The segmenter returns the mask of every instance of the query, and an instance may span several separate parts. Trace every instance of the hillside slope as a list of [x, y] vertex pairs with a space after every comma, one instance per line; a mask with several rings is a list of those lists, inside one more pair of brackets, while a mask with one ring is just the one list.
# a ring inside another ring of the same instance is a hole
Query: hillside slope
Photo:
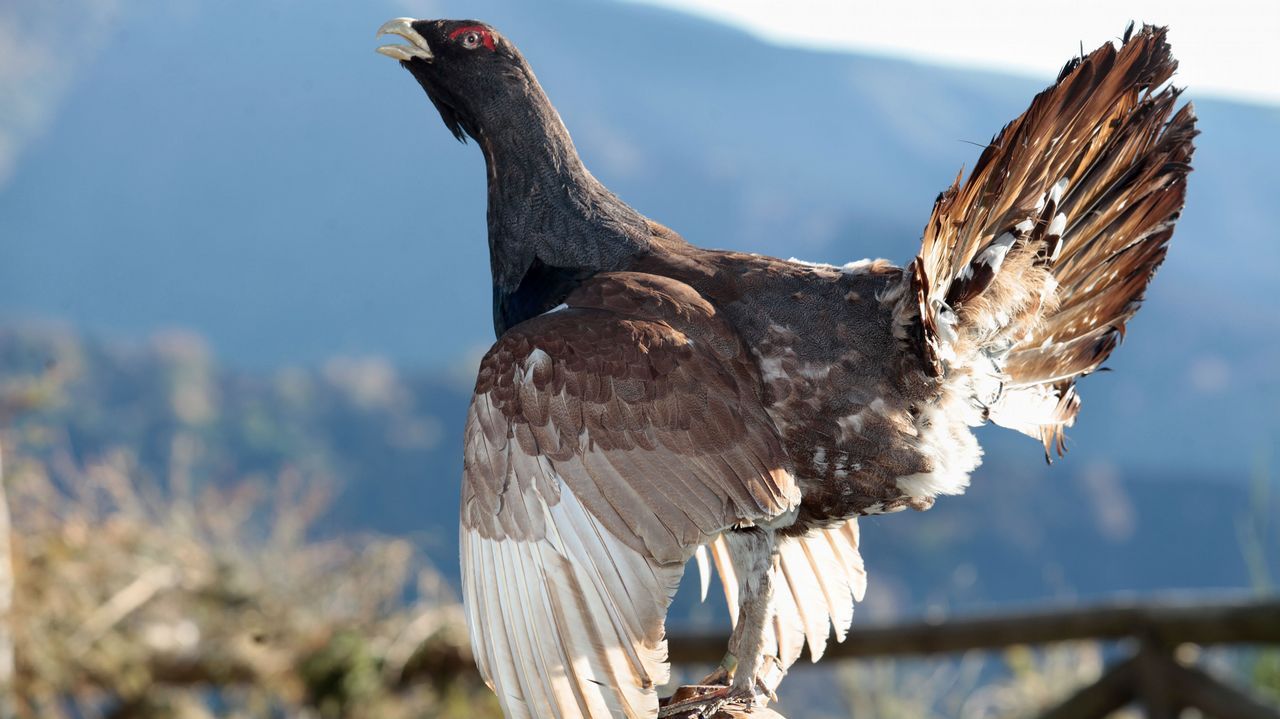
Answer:
[[[30, 134], [7, 185], [0, 189], [0, 309], [6, 317], [52, 316], [101, 334], [143, 336], [161, 327], [186, 326], [208, 337], [221, 358], [238, 367], [316, 366], [336, 354], [382, 355], [397, 365], [439, 369], [468, 362], [491, 340], [482, 164], [475, 148], [454, 143], [412, 80], [373, 50], [372, 30], [391, 14], [472, 15], [492, 21], [520, 43], [565, 118], [592, 170], [634, 205], [700, 244], [838, 262], [869, 256], [909, 259], [933, 197], [991, 134], [1026, 105], [1036, 82], [854, 55], [777, 48], [715, 24], [647, 7], [568, 0], [534, 4], [503, 0], [311, 5], [294, 0], [258, 4], [240, 1], [121, 6], [68, 81], [68, 92], [39, 133]], [[1280, 315], [1276, 311], [1280, 238], [1272, 214], [1280, 164], [1280, 109], [1208, 101], [1198, 103], [1202, 130], [1188, 205], [1166, 266], [1112, 366], [1119, 372], [1087, 379], [1074, 459], [1239, 478], [1280, 435]], [[60, 23], [46, 22], [45, 52], [65, 46]], [[29, 12], [66, 15], [93, 1]]]

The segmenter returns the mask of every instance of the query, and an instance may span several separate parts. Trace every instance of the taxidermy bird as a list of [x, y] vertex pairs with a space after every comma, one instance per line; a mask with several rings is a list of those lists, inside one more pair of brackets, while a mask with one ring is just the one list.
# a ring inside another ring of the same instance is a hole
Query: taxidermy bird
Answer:
[[466, 422], [460, 535], [463, 593], [476, 664], [509, 717], [655, 717], [658, 688], [669, 680], [663, 619], [688, 560], [697, 558], [705, 589], [713, 559], [725, 588], [734, 625], [710, 701], [765, 702], [806, 641], [815, 660], [832, 634], [842, 641], [865, 586], [856, 517], [931, 506], [938, 496], [962, 493], [982, 454], [971, 429], [990, 421], [1039, 439], [1047, 456], [1064, 451], [1063, 434], [1081, 409], [1077, 380], [1099, 368], [1119, 342], [1165, 252], [1184, 199], [1196, 122], [1190, 105], [1175, 109], [1179, 91], [1166, 85], [1176, 67], [1162, 28], [1144, 27], [1067, 64], [1054, 84], [990, 141], [970, 174], [940, 194], [925, 225], [919, 254], [903, 268], [878, 260], [833, 266], [697, 247], [623, 203], [584, 167], [561, 120], [522, 55], [507, 37], [482, 22], [399, 18], [380, 28], [406, 41], [378, 48], [411, 72], [457, 139], [472, 138], [483, 152], [488, 178], [488, 226], [496, 342], [483, 358]]

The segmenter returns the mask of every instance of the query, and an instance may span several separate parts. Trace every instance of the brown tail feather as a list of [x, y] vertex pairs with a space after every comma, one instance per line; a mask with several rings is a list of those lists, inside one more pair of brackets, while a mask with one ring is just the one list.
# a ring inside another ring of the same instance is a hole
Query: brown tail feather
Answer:
[[976, 396], [993, 421], [1041, 438], [1047, 451], [1064, 451], [1062, 432], [1079, 410], [1075, 379], [1097, 369], [1123, 337], [1125, 322], [1137, 311], [1152, 275], [1163, 259], [1183, 202], [1196, 129], [1191, 105], [1174, 110], [1180, 91], [1165, 84], [1176, 69], [1163, 28], [1145, 26], [1135, 34], [1130, 27], [1120, 48], [1108, 44], [1066, 65], [1056, 84], [1038, 95], [1026, 112], [1003, 129], [981, 155], [971, 175], [939, 196], [908, 280], [919, 303], [912, 313], [916, 326], [905, 332], [935, 375], [972, 374], [975, 367], [999, 378], [994, 396]]

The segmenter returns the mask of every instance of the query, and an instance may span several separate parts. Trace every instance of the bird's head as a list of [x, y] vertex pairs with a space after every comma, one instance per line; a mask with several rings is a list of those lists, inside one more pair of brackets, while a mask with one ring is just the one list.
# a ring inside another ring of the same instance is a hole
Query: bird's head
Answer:
[[514, 46], [489, 25], [475, 20], [417, 20], [410, 18], [395, 18], [379, 28], [378, 35], [396, 34], [408, 42], [383, 45], [376, 51], [397, 60], [413, 74], [436, 107], [446, 125], [459, 140], [465, 141], [464, 132], [477, 140], [484, 129], [515, 103], [520, 102], [536, 84], [523, 58]]

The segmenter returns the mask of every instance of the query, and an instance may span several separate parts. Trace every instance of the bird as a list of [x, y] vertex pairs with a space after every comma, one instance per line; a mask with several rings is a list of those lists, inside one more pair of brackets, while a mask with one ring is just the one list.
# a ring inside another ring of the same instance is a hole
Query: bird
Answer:
[[704, 600], [713, 563], [725, 591], [733, 627], [706, 700], [766, 705], [805, 645], [816, 662], [832, 637], [843, 642], [866, 587], [857, 518], [931, 506], [939, 496], [962, 494], [983, 455], [971, 428], [991, 423], [1031, 436], [1050, 460], [1065, 452], [1065, 433], [1082, 409], [1078, 380], [1099, 369], [1119, 343], [1168, 247], [1184, 201], [1197, 127], [1193, 108], [1170, 82], [1176, 67], [1165, 28], [1145, 25], [1066, 63], [1056, 80], [984, 147], [975, 165], [937, 196], [911, 262], [861, 261], [837, 266], [698, 247], [625, 203], [586, 169], [566, 128], [519, 49], [494, 27], [481, 21], [395, 18], [377, 32], [398, 37], [376, 51], [398, 61], [421, 86], [451, 134], [480, 147], [487, 170], [487, 227], [496, 341], [481, 360], [465, 423], [459, 535], [464, 611], [477, 667], [508, 717], [653, 717], [659, 715], [658, 689], [670, 680], [664, 618], [687, 565], [698, 566]]

